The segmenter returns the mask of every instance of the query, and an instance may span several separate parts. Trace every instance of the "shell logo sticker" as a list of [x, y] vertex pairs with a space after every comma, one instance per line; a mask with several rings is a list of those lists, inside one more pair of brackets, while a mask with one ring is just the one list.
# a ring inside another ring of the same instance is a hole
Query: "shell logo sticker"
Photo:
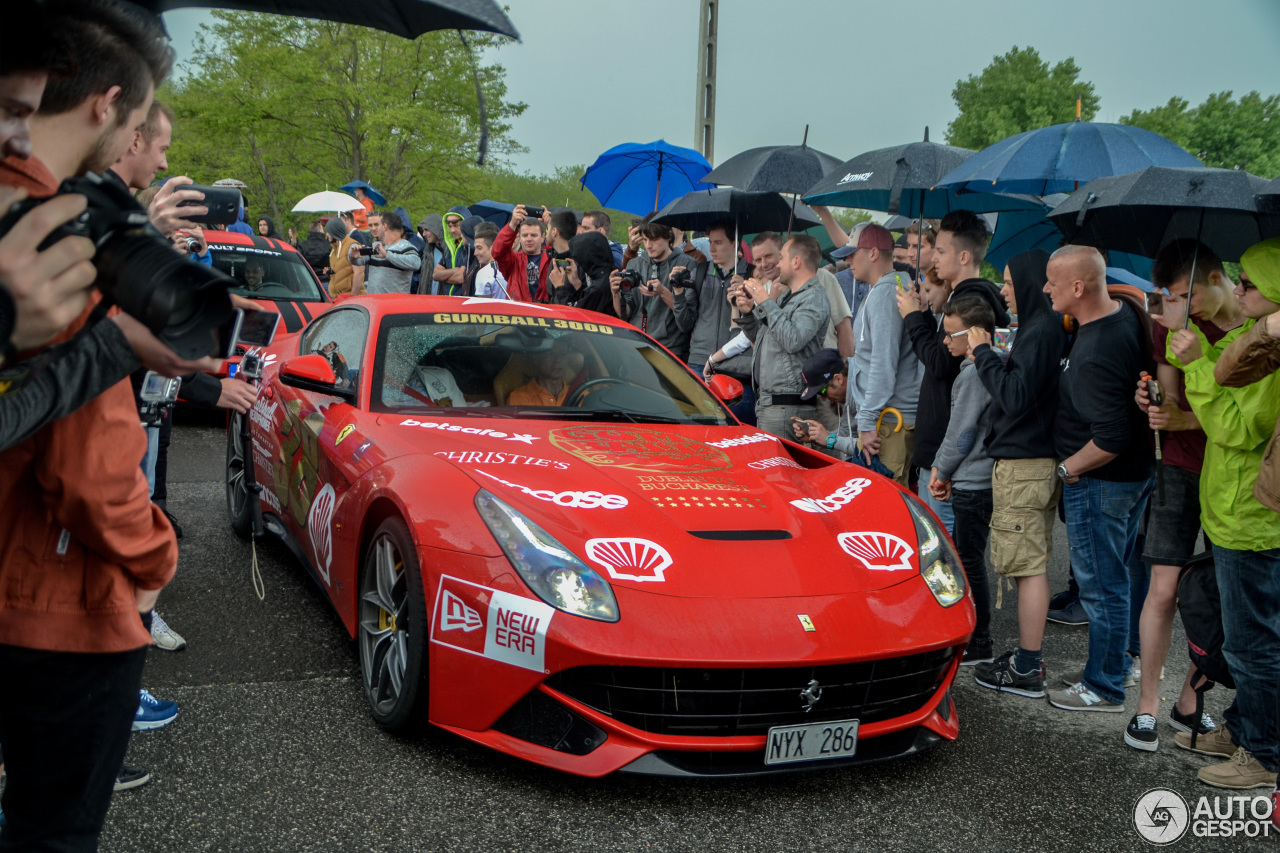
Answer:
[[332, 560], [332, 522], [336, 500], [335, 490], [331, 484], [326, 484], [320, 491], [312, 503], [307, 521], [307, 525], [314, 551], [316, 569], [326, 584], [330, 584], [330, 571]]
[[354, 424], [349, 424], [342, 427], [335, 441], [335, 446], [341, 444], [354, 430]]
[[840, 534], [837, 538], [841, 547], [845, 552], [859, 561], [869, 570], [880, 571], [893, 571], [914, 570], [910, 560], [914, 555], [914, 549], [903, 540], [895, 535], [879, 532], [849, 532]]
[[636, 538], [600, 538], [589, 540], [586, 544], [586, 554], [593, 561], [607, 570], [610, 576], [616, 580], [629, 580], [639, 582], [665, 582], [664, 572], [674, 563], [671, 556], [662, 546], [649, 540]]

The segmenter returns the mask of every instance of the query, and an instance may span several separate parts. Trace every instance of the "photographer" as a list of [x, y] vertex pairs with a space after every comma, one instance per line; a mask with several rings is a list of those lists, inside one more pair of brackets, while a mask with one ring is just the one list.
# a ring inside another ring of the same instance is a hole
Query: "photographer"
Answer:
[[674, 234], [670, 227], [648, 221], [639, 228], [646, 252], [628, 263], [626, 273], [634, 273], [638, 278], [617, 272], [610, 276], [614, 310], [619, 316], [652, 337], [682, 360], [688, 359], [690, 337], [698, 318], [698, 294], [692, 286], [692, 270], [697, 265], [693, 259], [672, 249]]
[[354, 266], [369, 266], [366, 290], [368, 294], [398, 293], [410, 294], [413, 273], [421, 266], [421, 256], [418, 251], [406, 238], [405, 225], [396, 213], [384, 213], [380, 215], [379, 235], [380, 239], [370, 248], [352, 246], [348, 250], [347, 258]]
[[[140, 462], [146, 446], [128, 381], [120, 381], [76, 411], [0, 455], [0, 606], [5, 614], [0, 623], [0, 732], [7, 770], [5, 844], [14, 849], [92, 849], [102, 826], [136, 711], [145, 651], [152, 641], [144, 617], [176, 569], [176, 541], [167, 520], [149, 501]], [[59, 55], [73, 62], [68, 74], [48, 83], [40, 110], [31, 120], [32, 160], [9, 158], [0, 166], [0, 184], [25, 187], [33, 197], [53, 196], [63, 178], [108, 168], [128, 149], [150, 106], [153, 91], [169, 74], [174, 56], [159, 20], [135, 6], [110, 0], [49, 0], [42, 5], [48, 22], [30, 35], [57, 33]], [[85, 312], [63, 335], [78, 333], [91, 319]]]
[[492, 253], [501, 274], [508, 283], [511, 299], [526, 302], [548, 302], [547, 279], [551, 265], [551, 256], [545, 249], [543, 242], [543, 225], [538, 219], [529, 217], [524, 204], [516, 204], [510, 222], [500, 230], [494, 242]]

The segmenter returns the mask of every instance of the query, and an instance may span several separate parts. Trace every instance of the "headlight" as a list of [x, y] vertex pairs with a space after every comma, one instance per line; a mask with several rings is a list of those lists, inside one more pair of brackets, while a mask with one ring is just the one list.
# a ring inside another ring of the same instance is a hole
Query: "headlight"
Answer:
[[475, 504], [482, 518], [511, 563], [531, 590], [542, 600], [561, 611], [591, 619], [609, 622], [619, 621], [619, 611], [615, 597], [608, 583], [569, 550], [536, 524], [487, 491], [480, 490], [475, 499]]
[[958, 555], [942, 529], [922, 504], [912, 496], [902, 495], [912, 516], [918, 540], [918, 556], [921, 575], [939, 604], [945, 607], [951, 606], [963, 599], [965, 590], [965, 574]]

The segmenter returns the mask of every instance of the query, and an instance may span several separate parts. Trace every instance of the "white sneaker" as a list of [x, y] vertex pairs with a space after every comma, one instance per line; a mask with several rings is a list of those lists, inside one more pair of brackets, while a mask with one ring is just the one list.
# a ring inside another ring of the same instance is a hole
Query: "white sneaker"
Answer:
[[162, 650], [175, 652], [185, 649], [187, 644], [184, 638], [170, 628], [157, 611], [153, 611], [151, 631], [153, 640], [153, 646]]

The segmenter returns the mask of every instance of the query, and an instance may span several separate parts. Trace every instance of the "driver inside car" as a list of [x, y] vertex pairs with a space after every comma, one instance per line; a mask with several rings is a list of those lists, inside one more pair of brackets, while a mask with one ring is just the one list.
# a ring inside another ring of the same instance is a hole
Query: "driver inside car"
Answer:
[[537, 374], [529, 382], [513, 391], [508, 398], [508, 405], [517, 406], [562, 406], [570, 390], [570, 384], [565, 377], [571, 346], [564, 338], [556, 340], [550, 350], [535, 354]]
[[245, 263], [243, 274], [247, 290], [254, 291], [258, 290], [263, 285], [265, 278], [265, 268], [261, 261], [255, 259], [251, 259]]

